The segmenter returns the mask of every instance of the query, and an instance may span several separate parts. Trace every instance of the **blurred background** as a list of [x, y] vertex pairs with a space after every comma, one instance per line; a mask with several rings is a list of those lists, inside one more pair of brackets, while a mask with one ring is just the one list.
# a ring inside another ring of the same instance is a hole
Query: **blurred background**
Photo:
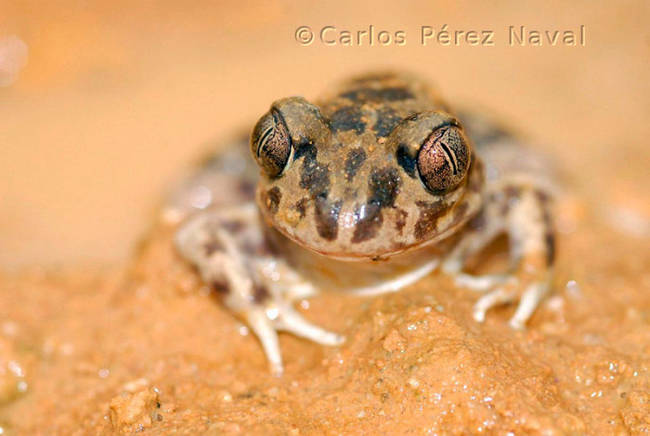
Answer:
[[[593, 201], [597, 208], [621, 210], [630, 232], [645, 232], [649, 216], [647, 171], [650, 104], [650, 3], [644, 0], [615, 2], [598, 1], [380, 2], [321, 1], [317, 2], [197, 1], [59, 1], [15, 0], [0, 3], [0, 270], [27, 265], [50, 265], [123, 261], [150, 224], [165, 188], [220, 138], [254, 122], [276, 98], [292, 95], [314, 98], [332, 81], [357, 72], [386, 67], [411, 69], [433, 79], [450, 102], [487, 110], [545, 146], [569, 175], [568, 186]], [[295, 40], [296, 28], [308, 25], [316, 34], [325, 26], [335, 26], [328, 36], [368, 29], [371, 24], [378, 31], [405, 32], [404, 45], [368, 45], [368, 39], [352, 46], [322, 44], [317, 36], [311, 45], [302, 45]], [[544, 45], [540, 47], [508, 45], [508, 29], [510, 25], [543, 31], [585, 30], [585, 46]], [[421, 25], [438, 31], [446, 24], [448, 30], [493, 30], [494, 46], [420, 44]]]

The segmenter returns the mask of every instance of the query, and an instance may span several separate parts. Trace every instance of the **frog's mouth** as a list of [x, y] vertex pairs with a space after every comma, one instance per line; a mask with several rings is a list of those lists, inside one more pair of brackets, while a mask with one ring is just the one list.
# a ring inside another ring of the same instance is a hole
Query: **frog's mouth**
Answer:
[[[400, 216], [402, 212], [397, 208], [384, 209], [375, 221], [365, 220], [378, 228], [371, 228], [376, 234], [359, 242], [354, 239], [359, 233], [359, 223], [364, 222], [358, 205], [344, 205], [336, 211], [327, 210], [318, 217], [317, 207], [310, 207], [303, 218], [295, 225], [290, 225], [291, 219], [283, 214], [284, 208], [280, 208], [275, 212], [264, 207], [263, 196], [258, 189], [258, 203], [263, 217], [268, 224], [289, 240], [310, 251], [331, 258], [346, 261], [384, 260], [399, 254], [440, 243], [459, 231], [478, 211], [482, 202], [482, 190], [484, 177], [483, 164], [477, 159], [473, 159], [467, 178], [461, 187], [446, 196], [444, 201], [425, 202], [413, 201], [419, 207], [406, 219]], [[323, 225], [323, 216], [330, 218], [336, 215], [336, 220], [326, 221], [336, 228], [336, 232], [331, 234], [317, 231], [319, 225]], [[275, 242], [283, 246], [289, 241], [280, 239]], [[396, 227], [401, 227], [401, 231], [395, 231]]]

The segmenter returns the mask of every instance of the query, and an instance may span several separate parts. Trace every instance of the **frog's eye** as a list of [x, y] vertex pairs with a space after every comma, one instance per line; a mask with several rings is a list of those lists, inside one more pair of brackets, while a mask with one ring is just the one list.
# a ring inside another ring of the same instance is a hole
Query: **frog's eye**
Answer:
[[429, 135], [422, 145], [417, 156], [417, 166], [420, 177], [425, 186], [432, 192], [436, 194], [444, 194], [456, 188], [463, 180], [468, 172], [470, 153], [467, 141], [460, 127], [453, 124], [447, 124], [436, 129]]
[[270, 177], [276, 177], [282, 174], [290, 158], [292, 147], [290, 134], [283, 118], [279, 111], [272, 109], [259, 120], [254, 129], [251, 138], [251, 150], [258, 164], [266, 173]]

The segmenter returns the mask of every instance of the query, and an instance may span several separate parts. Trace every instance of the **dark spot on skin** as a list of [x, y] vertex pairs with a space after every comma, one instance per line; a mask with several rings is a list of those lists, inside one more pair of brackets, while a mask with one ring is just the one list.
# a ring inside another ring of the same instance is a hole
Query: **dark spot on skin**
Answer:
[[221, 251], [223, 250], [223, 246], [219, 241], [215, 239], [212, 239], [203, 245], [204, 252], [206, 257], [210, 257], [211, 256], [216, 252]]
[[549, 202], [551, 200], [550, 199], [549, 195], [545, 192], [538, 190], [536, 190], [535, 193], [536, 198], [542, 203], [545, 204]]
[[327, 198], [330, 184], [328, 167], [320, 166], [319, 164], [313, 165], [304, 164], [302, 170], [300, 184], [301, 188], [309, 190], [312, 196], [316, 196], [323, 195]]
[[353, 80], [356, 83], [360, 83], [378, 81], [384, 81], [396, 77], [395, 73], [389, 72], [387, 73], [381, 73], [367, 74], [359, 77]]
[[244, 254], [248, 256], [262, 257], [269, 256], [273, 256], [277, 254], [273, 245], [268, 242], [268, 239], [261, 242], [252, 240], [246, 237], [241, 243], [241, 249]]
[[411, 99], [415, 98], [411, 92], [405, 88], [397, 87], [387, 88], [381, 89], [377, 96], [379, 101], [399, 101], [404, 100]]
[[394, 207], [394, 202], [399, 192], [401, 181], [398, 170], [395, 168], [387, 168], [379, 170], [374, 170], [371, 174], [369, 182], [370, 197], [368, 199], [368, 203], [377, 203], [381, 208], [388, 207]]
[[396, 211], [397, 213], [395, 221], [395, 228], [399, 233], [401, 235], [404, 227], [406, 223], [406, 220], [408, 216], [408, 214], [405, 210], [398, 208]]
[[358, 196], [357, 197], [358, 190], [350, 186], [346, 186], [344, 190], [345, 196], [345, 197], [350, 198], [357, 198]]
[[306, 211], [309, 200], [308, 198], [304, 198], [296, 202], [296, 203], [294, 207], [298, 212], [301, 220], [302, 219], [306, 216]]
[[230, 289], [229, 284], [224, 280], [213, 280], [211, 284], [212, 289], [218, 293], [219, 294], [224, 295], [228, 293], [229, 293]]
[[366, 159], [366, 154], [364, 150], [360, 148], [357, 148], [350, 151], [347, 155], [345, 162], [345, 177], [348, 182], [352, 180], [356, 174], [358, 170]]
[[396, 158], [398, 163], [403, 169], [411, 178], [415, 178], [415, 172], [416, 160], [417, 156], [413, 156], [409, 154], [409, 150], [407, 146], [403, 144], [400, 144], [397, 149], [396, 154]]
[[520, 197], [522, 192], [521, 188], [520, 188], [513, 186], [506, 186], [504, 190], [505, 195], [507, 200], [516, 199]]
[[317, 150], [313, 143], [309, 141], [300, 141], [296, 147], [294, 157], [295, 160], [297, 160], [304, 156], [308, 157], [311, 160], [315, 160], [317, 155]]
[[253, 182], [245, 180], [241, 180], [238, 186], [238, 189], [240, 193], [246, 200], [250, 200], [254, 199], [255, 195], [256, 184]]
[[546, 256], [547, 263], [549, 266], [553, 264], [555, 259], [556, 248], [555, 237], [554, 233], [552, 231], [548, 231], [545, 235], [545, 242], [547, 251]]
[[392, 101], [398, 101], [415, 98], [411, 92], [405, 88], [397, 87], [392, 87], [390, 88], [385, 88], [380, 91], [378, 96], [380, 101], [385, 101], [383, 100]]
[[377, 120], [373, 128], [373, 129], [378, 137], [385, 137], [389, 135], [395, 127], [401, 121], [401, 117], [397, 113], [395, 110], [389, 107], [385, 107], [377, 110]]
[[317, 149], [310, 141], [299, 145], [296, 150], [295, 155], [296, 160], [302, 158], [301, 176], [300, 183], [300, 187], [309, 191], [312, 197], [323, 195], [327, 197], [330, 184], [328, 167], [320, 164], [317, 160]]
[[257, 248], [257, 244], [252, 243], [249, 239], [245, 239], [241, 244], [241, 251], [246, 255], [251, 256], [257, 254], [258, 249]]
[[500, 212], [504, 216], [508, 214], [513, 204], [517, 202], [522, 194], [522, 190], [520, 188], [512, 186], [506, 186], [504, 189], [504, 197]]
[[549, 203], [551, 198], [545, 192], [539, 191], [534, 192], [541, 204], [543, 217], [543, 221], [545, 229], [545, 235], [546, 257], [547, 265], [551, 266], [554, 262], [556, 254], [556, 238], [553, 229], [553, 225]]
[[240, 242], [241, 250], [245, 255], [250, 256], [261, 257], [268, 256], [272, 256], [274, 253], [272, 245], [265, 241], [261, 242], [252, 240], [248, 238], [245, 238]]
[[[304, 142], [299, 144], [294, 155], [296, 160], [302, 158], [301, 176], [300, 183], [301, 188], [309, 191], [311, 199], [315, 200], [315, 218], [317, 231], [321, 237], [327, 240], [335, 240], [338, 234], [338, 216], [342, 205], [341, 201], [332, 203], [328, 201], [330, 182], [329, 171], [328, 167], [320, 164], [317, 159], [317, 148], [310, 142]], [[306, 198], [299, 201], [296, 206], [301, 218], [305, 216], [309, 199]]]
[[432, 233], [436, 231], [437, 227], [437, 220], [447, 211], [445, 204], [441, 201], [429, 202], [421, 201], [417, 201], [416, 204], [420, 210], [420, 214], [415, 226], [414, 233], [415, 237], [419, 240], [425, 238]]
[[413, 94], [405, 88], [401, 87], [388, 87], [379, 89], [369, 88], [361, 88], [345, 92], [339, 95], [341, 97], [346, 98], [356, 103], [372, 102], [377, 103], [388, 101], [400, 101], [414, 98]]
[[385, 168], [373, 171], [370, 177], [369, 184], [369, 196], [365, 205], [360, 206], [355, 213], [356, 221], [355, 231], [351, 240], [353, 244], [365, 241], [374, 237], [381, 227], [383, 221], [382, 208], [394, 207], [394, 202], [399, 192], [401, 181], [399, 174], [396, 168]]
[[220, 225], [229, 232], [232, 233], [237, 233], [244, 229], [245, 225], [246, 224], [240, 221], [224, 221], [220, 223]]
[[381, 226], [383, 222], [383, 218], [379, 204], [375, 203], [370, 203], [361, 206], [355, 211], [356, 225], [351, 241], [353, 243], [357, 243], [365, 241], [374, 237]]
[[482, 208], [477, 215], [471, 219], [468, 223], [468, 227], [473, 230], [480, 230], [484, 228], [487, 223], [487, 221], [484, 208], [483, 210]]
[[273, 214], [277, 213], [280, 201], [282, 197], [282, 194], [279, 188], [276, 186], [267, 191], [263, 194], [264, 198], [263, 197], [264, 204], [271, 213]]
[[267, 287], [263, 285], [259, 284], [255, 284], [253, 287], [253, 298], [256, 303], [260, 303], [265, 301], [265, 300], [269, 298], [270, 294]]
[[315, 201], [315, 213], [316, 227], [318, 232], [321, 237], [327, 240], [336, 240], [338, 233], [338, 219], [342, 203], [343, 202], [339, 201], [332, 203], [328, 201], [326, 197], [322, 196], [318, 196]]
[[333, 132], [342, 131], [347, 131], [354, 130], [358, 135], [364, 132], [366, 128], [366, 124], [362, 120], [362, 111], [357, 107], [352, 106], [348, 107], [344, 107], [333, 113], [330, 119], [330, 127]]

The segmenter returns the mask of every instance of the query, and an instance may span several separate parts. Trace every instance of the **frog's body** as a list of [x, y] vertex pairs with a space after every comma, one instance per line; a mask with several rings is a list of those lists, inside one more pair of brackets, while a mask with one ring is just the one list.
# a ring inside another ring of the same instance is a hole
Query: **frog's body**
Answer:
[[[186, 219], [175, 237], [178, 249], [224, 297], [225, 305], [245, 319], [262, 342], [274, 373], [283, 371], [275, 330], [286, 330], [326, 345], [341, 344], [343, 337], [310, 324], [292, 308], [292, 302], [327, 289], [372, 294], [396, 291], [421, 278], [440, 265], [443, 272], [453, 275], [459, 284], [487, 293], [475, 305], [474, 318], [482, 322], [488, 309], [498, 304], [521, 300], [510, 325], [519, 329], [528, 320], [548, 288], [554, 253], [554, 241], [549, 208], [550, 180], [542, 162], [501, 130], [477, 117], [455, 118], [444, 102], [422, 81], [406, 74], [363, 75], [343, 83], [316, 105], [297, 97], [280, 100], [258, 122], [249, 141], [236, 141], [177, 189], [166, 208], [167, 216]], [[510, 237], [512, 268], [508, 275], [471, 276], [462, 272], [465, 261], [504, 231]], [[468, 129], [470, 142], [462, 126]]]

